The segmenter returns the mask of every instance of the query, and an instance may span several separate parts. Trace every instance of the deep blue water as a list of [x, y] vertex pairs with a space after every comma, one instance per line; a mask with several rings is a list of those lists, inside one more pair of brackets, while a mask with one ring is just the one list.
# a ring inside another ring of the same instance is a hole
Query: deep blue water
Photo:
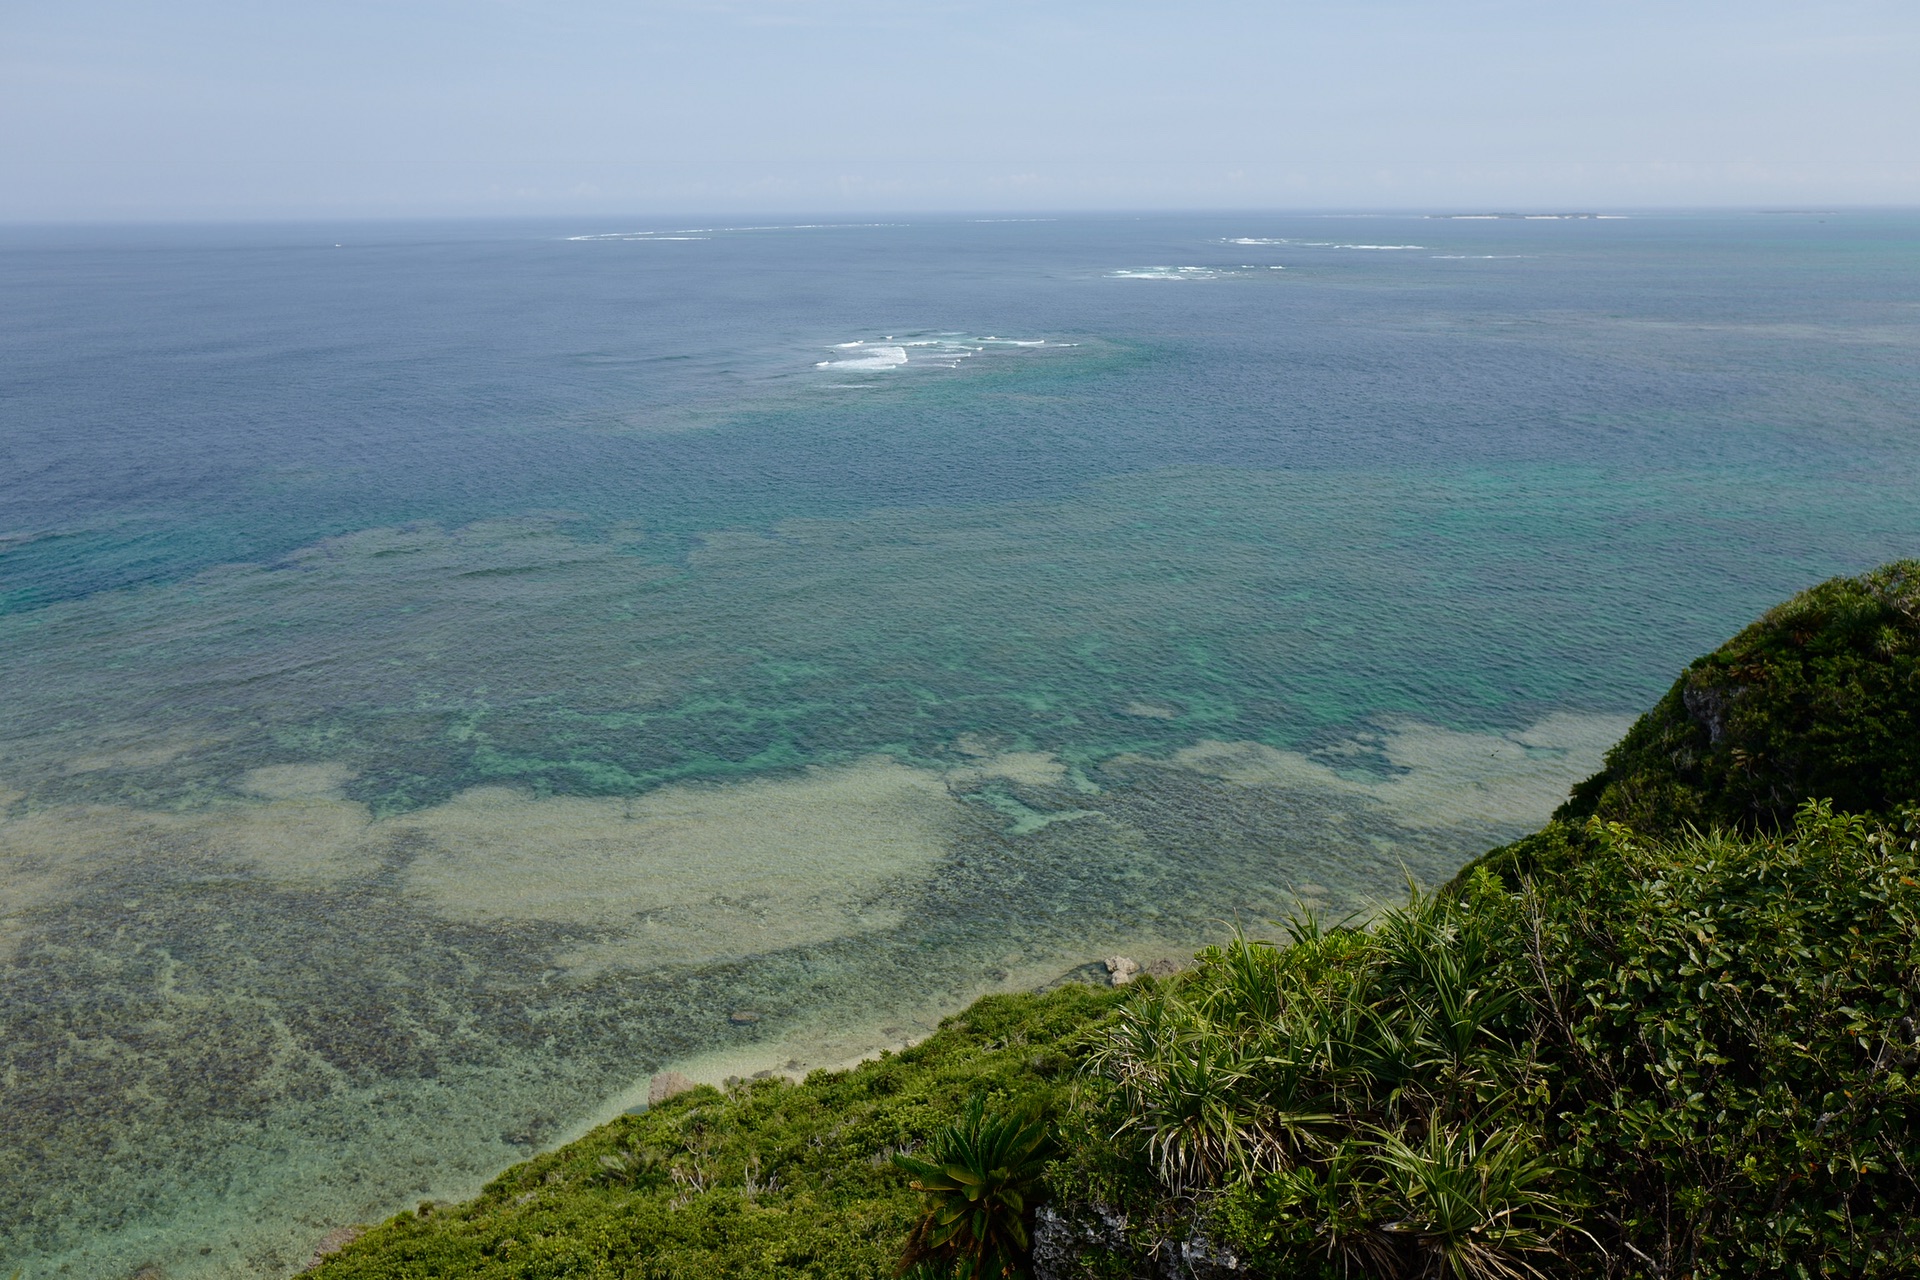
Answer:
[[[12, 232], [5, 247], [5, 505], [8, 533], [48, 539], [9, 554], [8, 599], [27, 605], [276, 554], [349, 529], [423, 519], [462, 521], [545, 505], [682, 532], [900, 503], [970, 503], [1057, 495], [1098, 476], [1187, 464], [1266, 468], [1585, 466], [1626, 471], [1867, 466], [1893, 441], [1863, 422], [1897, 407], [1868, 401], [1911, 375], [1910, 350], [1876, 332], [1912, 322], [1912, 219], [1858, 215], [1531, 223], [1261, 218], [964, 223], [745, 232], [692, 242], [568, 242], [561, 227], [419, 226]], [[836, 397], [781, 395], [818, 345], [911, 328], [1096, 338], [1118, 349], [1095, 370], [1051, 368], [1043, 384], [1072, 403], [1008, 402], [1021, 388], [946, 387], [863, 414]], [[1286, 265], [1286, 277], [1174, 282], [1102, 278], [1140, 260], [1227, 265]], [[1427, 243], [1432, 251], [1354, 251], [1219, 243], [1236, 232]], [[673, 431], [690, 407], [726, 417], [726, 433]], [[1436, 254], [1512, 253], [1506, 260], [1448, 261]]]
[[[1698, 214], [1531, 221], [1241, 215], [752, 227], [716, 221], [5, 230], [0, 237], [0, 782], [8, 1075], [0, 1255], [84, 1276], [160, 1259], [173, 1275], [270, 1274], [327, 1227], [473, 1181], [575, 1125], [659, 1063], [773, 1045], [829, 1022], [907, 1029], [977, 991], [1076, 962], [1117, 941], [1178, 951], [1235, 911], [1266, 912], [1298, 886], [1353, 907], [1529, 826], [1684, 663], [1796, 588], [1920, 550], [1920, 214]], [[363, 1172], [451, 1123], [472, 1133], [389, 1178]], [[364, 976], [364, 1038], [332, 1036], [344, 1006], [329, 966]], [[595, 903], [540, 901], [514, 860], [565, 847], [542, 877]], [[542, 1035], [471, 1031], [460, 1015], [541, 1020]], [[741, 1002], [770, 1009], [749, 1034], [710, 1013]], [[704, 942], [641, 943], [656, 914]], [[748, 898], [763, 933], [717, 945]], [[1433, 807], [1464, 788], [1489, 798], [1469, 813]]]

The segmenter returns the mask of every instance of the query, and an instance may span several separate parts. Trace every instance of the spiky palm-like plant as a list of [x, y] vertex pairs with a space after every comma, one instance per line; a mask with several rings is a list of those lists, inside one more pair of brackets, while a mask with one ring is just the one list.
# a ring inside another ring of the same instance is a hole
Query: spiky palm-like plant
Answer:
[[913, 1272], [958, 1276], [965, 1280], [998, 1280], [1025, 1276], [1030, 1240], [1031, 1210], [1048, 1155], [1049, 1139], [1046, 1124], [1031, 1106], [990, 1115], [981, 1096], [973, 1096], [959, 1121], [936, 1134], [919, 1157], [895, 1155], [894, 1163], [914, 1176], [913, 1187], [925, 1197], [925, 1212], [910, 1236], [900, 1269], [902, 1275]]
[[1434, 1124], [1418, 1146], [1408, 1144], [1397, 1134], [1381, 1132], [1377, 1156], [1405, 1216], [1386, 1230], [1412, 1242], [1420, 1258], [1420, 1275], [1448, 1280], [1524, 1280], [1544, 1274], [1535, 1262], [1552, 1256], [1554, 1237], [1571, 1226], [1558, 1199], [1546, 1188], [1557, 1171], [1522, 1129], [1504, 1127], [1482, 1134], [1469, 1124], [1450, 1129]]

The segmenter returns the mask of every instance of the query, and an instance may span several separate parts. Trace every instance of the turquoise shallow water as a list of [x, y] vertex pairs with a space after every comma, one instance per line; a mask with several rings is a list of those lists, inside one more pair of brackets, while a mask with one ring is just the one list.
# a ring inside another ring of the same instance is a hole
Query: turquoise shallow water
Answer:
[[1678, 667], [1786, 592], [1919, 546], [1920, 217], [1860, 213], [1522, 221], [1249, 216], [767, 228], [483, 225], [8, 232], [0, 242], [0, 890], [1, 1257], [30, 1274], [216, 1276], [288, 1273], [329, 1227], [451, 1194], [618, 1106], [668, 1061], [709, 1073], [824, 1064], [911, 1036], [979, 991], [1037, 982], [1111, 951], [1177, 955], [1236, 918], [1258, 924], [1297, 895], [1354, 910], [1535, 824]]

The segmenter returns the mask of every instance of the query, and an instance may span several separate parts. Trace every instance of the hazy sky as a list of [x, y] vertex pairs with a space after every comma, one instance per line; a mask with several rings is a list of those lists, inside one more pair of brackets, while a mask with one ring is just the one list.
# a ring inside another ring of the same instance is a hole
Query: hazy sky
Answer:
[[495, 214], [1204, 208], [1920, 204], [1920, 0], [1365, 0], [1151, 3], [1134, 0], [740, 0], [736, 3], [539, 0], [0, 0], [0, 219], [60, 219]]

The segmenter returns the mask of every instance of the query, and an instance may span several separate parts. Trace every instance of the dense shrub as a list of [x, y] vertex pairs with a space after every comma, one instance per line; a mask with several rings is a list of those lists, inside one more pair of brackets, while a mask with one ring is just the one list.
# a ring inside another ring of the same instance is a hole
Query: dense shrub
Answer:
[[1078, 1150], [1055, 1173], [1062, 1194], [1117, 1204], [1141, 1227], [1140, 1249], [1201, 1224], [1269, 1276], [1561, 1275], [1892, 1276], [1920, 1273], [1920, 1106], [1914, 1002], [1920, 995], [1920, 823], [1897, 829], [1809, 804], [1785, 835], [1643, 841], [1623, 827], [1592, 827], [1582, 859], [1512, 890], [1483, 870], [1457, 896], [1419, 897], [1358, 933], [1297, 923], [1287, 947], [1243, 940], [1206, 953], [1192, 977], [1121, 1012], [1096, 1051]]
[[1614, 1270], [1632, 1274], [1649, 1258], [1672, 1276], [1910, 1276], [1919, 1272], [1920, 1104], [1914, 1072], [1920, 1056], [1914, 1005], [1920, 997], [1920, 824], [1909, 818], [1893, 828], [1809, 804], [1789, 832], [1773, 839], [1698, 838], [1644, 843], [1617, 826], [1602, 833], [1603, 855], [1527, 893], [1528, 947], [1545, 1051], [1557, 1068], [1551, 1139], [1588, 1188], [1590, 1230], [1612, 1250]]
[[1094, 1077], [1083, 1103], [1097, 1120], [1082, 1133], [1114, 1135], [1135, 1166], [1134, 1177], [1114, 1176], [1112, 1147], [1097, 1140], [1060, 1165], [1056, 1180], [1066, 1196], [1120, 1196], [1134, 1221], [1179, 1233], [1198, 1215], [1263, 1272], [1288, 1275], [1519, 1275], [1550, 1259], [1567, 1225], [1562, 1189], [1571, 1182], [1543, 1153], [1547, 1071], [1538, 1060], [1535, 1019], [1522, 997], [1510, 943], [1521, 930], [1520, 905], [1483, 876], [1464, 897], [1418, 895], [1365, 930], [1323, 929], [1309, 914], [1292, 922], [1290, 946], [1238, 938], [1202, 953], [1198, 970], [1171, 990], [1122, 1010], [1089, 1061]]
[[1579, 786], [1556, 817], [1576, 826], [1591, 816], [1623, 822], [1647, 835], [1678, 832], [1688, 827], [1778, 830], [1807, 799], [1829, 799], [1841, 811], [1882, 813], [1920, 796], [1920, 562], [1908, 559], [1858, 577], [1832, 579], [1781, 604], [1719, 649], [1693, 663], [1668, 692], [1608, 754], [1604, 770]]

